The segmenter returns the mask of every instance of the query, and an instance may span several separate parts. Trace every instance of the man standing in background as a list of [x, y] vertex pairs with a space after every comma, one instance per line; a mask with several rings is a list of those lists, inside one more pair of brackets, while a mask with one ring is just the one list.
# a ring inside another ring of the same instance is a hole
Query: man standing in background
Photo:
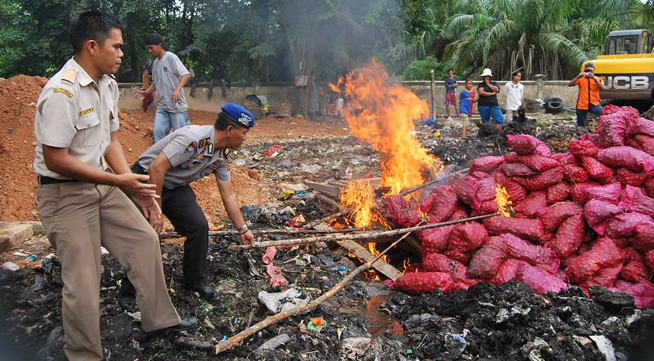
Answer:
[[576, 105], [577, 127], [584, 127], [588, 112], [591, 112], [597, 116], [601, 115], [603, 108], [600, 103], [600, 98], [599, 91], [604, 89], [604, 84], [603, 79], [594, 75], [595, 65], [589, 62], [585, 64], [584, 72], [580, 73], [567, 84], [571, 87], [576, 86], [580, 87]]
[[188, 70], [191, 77], [188, 83], [190, 86], [191, 84], [191, 89], [190, 96], [194, 98], [197, 85], [197, 78], [195, 72], [193, 68], [192, 69], [190, 65], [188, 62], [184, 64], [187, 70]]
[[453, 75], [453, 69], [449, 69], [447, 72], [447, 77], [445, 80], [445, 86], [446, 90], [445, 99], [445, 107], [446, 113], [448, 117], [448, 120], [452, 120], [449, 111], [449, 107], [451, 106], [453, 107], [457, 117], [459, 117], [459, 111], [457, 107], [456, 94], [457, 83], [457, 79]]
[[220, 84], [222, 97], [225, 98], [227, 95], [227, 77], [226, 73], [224, 69], [220, 64], [216, 64], [212, 73], [212, 78], [210, 82], [208, 96], [209, 101], [212, 97], [214, 87], [218, 84]]
[[158, 141], [167, 135], [169, 132], [190, 124], [188, 114], [188, 106], [184, 94], [183, 88], [190, 79], [191, 75], [178, 57], [173, 53], [164, 50], [162, 37], [158, 34], [150, 34], [145, 41], [147, 50], [149, 54], [155, 57], [152, 67], [153, 84], [149, 88], [144, 91], [144, 96], [156, 91], [158, 98], [158, 103], [154, 123], [154, 142]]
[[506, 121], [511, 123], [515, 114], [522, 105], [522, 103], [524, 92], [524, 85], [520, 83], [521, 77], [522, 75], [519, 69], [512, 73], [512, 81], [508, 82], [504, 85], [504, 89], [506, 94]]

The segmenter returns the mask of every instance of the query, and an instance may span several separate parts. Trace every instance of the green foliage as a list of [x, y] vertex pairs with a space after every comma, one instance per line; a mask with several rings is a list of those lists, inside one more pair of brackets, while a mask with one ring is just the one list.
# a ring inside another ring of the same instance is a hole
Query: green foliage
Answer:
[[403, 76], [403, 80], [419, 80], [426, 81], [431, 80], [431, 70], [434, 69], [434, 76], [436, 80], [442, 80], [446, 77], [446, 73], [448, 69], [452, 68], [451, 63], [447, 63], [439, 62], [434, 56], [429, 56], [419, 59], [415, 59], [404, 69]]
[[392, 75], [402, 75], [407, 79], [430, 79], [429, 69], [435, 68], [439, 79], [443, 77], [444, 64], [454, 64], [456, 72], [463, 77], [476, 73], [484, 67], [491, 67], [498, 78], [507, 78], [511, 69], [524, 66], [528, 77], [544, 72], [551, 78], [564, 78], [578, 69], [580, 62], [599, 54], [608, 31], [623, 28], [651, 28], [654, 23], [654, 0], [599, 0], [594, 2], [579, 0], [228, 0], [0, 0], [0, 77], [9, 77], [19, 73], [50, 76], [72, 55], [67, 33], [70, 17], [85, 10], [99, 9], [116, 15], [123, 24], [124, 54], [123, 63], [117, 75], [119, 81], [139, 81], [142, 71], [152, 59], [145, 50], [143, 40], [149, 33], [158, 32], [164, 37], [166, 48], [193, 66], [200, 81], [208, 81], [215, 64], [222, 63], [232, 81], [290, 81], [297, 75], [315, 71], [318, 81], [334, 81], [338, 75], [365, 64], [374, 56], [385, 64]]

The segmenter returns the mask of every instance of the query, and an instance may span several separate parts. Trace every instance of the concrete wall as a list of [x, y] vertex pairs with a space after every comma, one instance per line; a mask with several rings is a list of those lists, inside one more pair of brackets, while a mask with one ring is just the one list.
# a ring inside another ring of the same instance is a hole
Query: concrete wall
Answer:
[[[257, 85], [235, 84], [228, 90], [227, 98], [222, 98], [220, 87], [214, 88], [214, 94], [211, 100], [207, 99], [208, 83], [200, 83], [197, 88], [195, 98], [190, 97], [190, 87], [184, 89], [190, 108], [200, 110], [213, 111], [217, 112], [224, 103], [232, 102], [243, 103], [245, 96], [249, 94], [265, 95], [271, 105], [283, 103], [292, 104], [293, 88], [290, 83], [273, 83]], [[562, 99], [566, 107], [574, 107], [577, 97], [577, 87], [567, 87], [567, 81], [546, 81], [542, 82], [532, 81], [522, 81], [525, 88], [525, 97], [532, 99], [544, 99], [550, 96], [556, 96]], [[134, 99], [132, 88], [141, 84], [121, 83], [120, 88], [121, 94], [119, 107], [125, 109], [134, 109], [140, 107], [141, 102]], [[417, 95], [429, 103], [431, 98], [430, 82], [418, 81], [411, 81], [402, 83], [409, 88]], [[435, 81], [435, 97], [436, 109], [439, 113], [444, 111], [444, 94], [445, 90], [443, 81]], [[505, 97], [501, 93], [499, 98], [501, 106], [503, 105]], [[464, 89], [464, 83], [460, 81], [457, 91]], [[503, 86], [507, 81], [499, 81], [498, 85]]]

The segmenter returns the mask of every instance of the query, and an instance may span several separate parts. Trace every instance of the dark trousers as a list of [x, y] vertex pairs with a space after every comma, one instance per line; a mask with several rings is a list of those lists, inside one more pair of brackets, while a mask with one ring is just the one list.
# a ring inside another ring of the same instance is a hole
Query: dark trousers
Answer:
[[597, 105], [589, 104], [589, 109], [585, 110], [581, 109], [576, 109], [577, 121], [577, 126], [585, 126], [587, 115], [589, 111], [598, 116], [600, 116], [602, 112], [603, 108], [601, 105]]
[[[198, 289], [208, 284], [207, 277], [207, 262], [209, 233], [209, 227], [205, 215], [196, 201], [196, 196], [190, 185], [183, 185], [171, 190], [164, 188], [162, 194], [162, 212], [172, 223], [176, 232], [187, 238], [184, 244], [183, 266], [184, 286], [189, 288]], [[135, 295], [135, 289], [126, 277], [122, 280], [121, 293]], [[132, 171], [143, 174], [145, 173], [137, 164]]]
[[221, 86], [222, 92], [222, 97], [226, 97], [227, 95], [227, 85], [225, 79], [220, 79], [212, 78], [209, 85], [208, 98], [209, 99], [211, 99], [213, 94], [213, 90], [215, 86], [219, 84]]

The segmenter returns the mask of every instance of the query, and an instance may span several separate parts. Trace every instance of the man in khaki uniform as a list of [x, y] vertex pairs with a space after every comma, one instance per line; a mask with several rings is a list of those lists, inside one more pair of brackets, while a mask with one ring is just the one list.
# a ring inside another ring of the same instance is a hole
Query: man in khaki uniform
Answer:
[[[45, 86], [38, 100], [35, 124], [37, 144], [34, 166], [39, 182], [38, 211], [51, 244], [55, 248], [62, 267], [63, 292], [62, 314], [65, 337], [64, 351], [69, 360], [102, 360], [102, 351], [99, 322], [100, 314], [100, 245], [104, 246], [121, 263], [138, 292], [138, 301], [142, 316], [142, 326], [145, 332], [167, 330], [177, 331], [193, 327], [196, 322], [194, 318], [180, 318], [170, 300], [165, 282], [157, 234], [121, 190], [131, 194], [144, 209], [150, 222], [159, 222], [161, 215], [153, 186], [143, 183], [149, 177], [131, 173], [116, 133], [119, 127], [117, 108], [118, 98], [118, 86], [112, 76], [120, 65], [122, 54], [122, 35], [120, 22], [112, 16], [96, 12], [84, 12], [72, 22], [70, 39], [76, 54]], [[110, 166], [114, 173], [107, 171]]]

